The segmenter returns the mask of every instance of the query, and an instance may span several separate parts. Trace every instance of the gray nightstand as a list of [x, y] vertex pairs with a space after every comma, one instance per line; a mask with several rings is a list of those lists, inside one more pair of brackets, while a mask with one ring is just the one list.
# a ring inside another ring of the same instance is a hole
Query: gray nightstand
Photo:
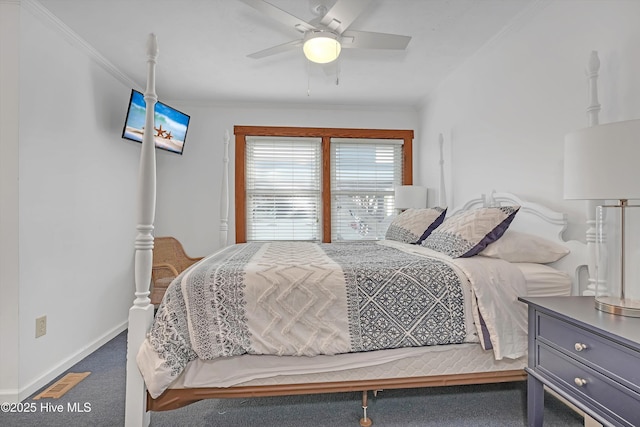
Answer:
[[543, 426], [544, 385], [548, 387], [598, 421], [606, 425], [627, 426], [640, 426], [640, 319], [613, 315], [596, 310], [593, 297], [533, 297], [519, 299], [529, 305], [528, 326], [529, 345], [528, 364], [528, 426]]

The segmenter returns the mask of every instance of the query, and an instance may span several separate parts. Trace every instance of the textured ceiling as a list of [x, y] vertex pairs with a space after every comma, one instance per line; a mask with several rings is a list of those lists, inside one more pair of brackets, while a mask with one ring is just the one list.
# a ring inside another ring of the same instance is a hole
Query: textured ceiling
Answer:
[[[182, 100], [207, 103], [230, 102], [259, 102], [334, 105], [415, 106], [453, 70], [504, 29], [520, 14], [524, 12], [537, 0], [372, 0], [368, 8], [353, 22], [350, 29], [407, 35], [413, 37], [405, 51], [365, 50], [344, 49], [337, 64], [325, 67], [307, 62], [301, 51], [292, 51], [257, 60], [246, 57], [251, 53], [299, 38], [299, 34], [237, 0], [36, 0], [40, 4], [139, 86], [144, 87], [146, 69], [145, 44], [149, 33], [156, 33], [160, 49], [157, 70], [157, 92], [161, 100]], [[332, 5], [332, 0], [269, 0], [272, 4], [306, 21], [316, 18], [312, 10], [320, 1]]]

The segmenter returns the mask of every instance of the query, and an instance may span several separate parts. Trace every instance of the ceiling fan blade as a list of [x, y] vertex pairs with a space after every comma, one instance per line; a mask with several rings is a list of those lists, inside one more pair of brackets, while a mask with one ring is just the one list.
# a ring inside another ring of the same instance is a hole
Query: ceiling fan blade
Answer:
[[341, 47], [346, 48], [383, 49], [391, 49], [402, 50], [406, 48], [411, 38], [410, 36], [382, 33], [348, 30], [343, 32], [341, 38]]
[[316, 29], [314, 26], [265, 1], [261, 0], [239, 0], [242, 2], [250, 6], [268, 16], [284, 24], [293, 28], [302, 33]]
[[256, 52], [246, 56], [251, 58], [258, 59], [277, 54], [295, 49], [302, 46], [302, 40], [295, 40], [289, 42]]
[[320, 21], [321, 24], [338, 33], [338, 34], [342, 34], [361, 13], [370, 2], [372, 0], [338, 0]]

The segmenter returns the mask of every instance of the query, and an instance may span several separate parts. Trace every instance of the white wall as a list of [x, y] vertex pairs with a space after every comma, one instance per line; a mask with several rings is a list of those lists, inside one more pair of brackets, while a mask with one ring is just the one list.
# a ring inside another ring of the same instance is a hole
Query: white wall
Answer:
[[[135, 235], [135, 201], [139, 147], [124, 144], [120, 137], [129, 87], [109, 73], [74, 43], [30, 2], [14, 3], [10, 7], [19, 5], [19, 29], [11, 42], [12, 48], [19, 53], [19, 76], [3, 71], [2, 82], [13, 86], [19, 95], [19, 115], [14, 103], [12, 111], [17, 121], [17, 156], [13, 156], [18, 180], [13, 181], [18, 196], [2, 191], [2, 208], [18, 212], [16, 240], [7, 245], [3, 231], [2, 257], [13, 256], [18, 265], [10, 291], [18, 290], [17, 316], [0, 325], [2, 348], [0, 364], [11, 363], [14, 371], [8, 383], [2, 382], [0, 393], [6, 400], [23, 399], [126, 327], [128, 310], [133, 300], [133, 246]], [[35, 339], [35, 318], [47, 315], [47, 334]], [[2, 300], [8, 295], [3, 282]], [[3, 19], [7, 6], [2, 5]], [[8, 172], [2, 171], [3, 182]]]
[[598, 50], [601, 62], [600, 80], [601, 123], [640, 118], [640, 5], [639, 1], [604, 1], [564, 0], [540, 2], [450, 76], [426, 102], [421, 115], [421, 145], [420, 163], [430, 167], [418, 170], [418, 181], [437, 189], [438, 133], [443, 132], [445, 139], [450, 205], [457, 206], [467, 198], [490, 190], [515, 192], [525, 198], [569, 213], [570, 227], [566, 236], [584, 240], [585, 202], [563, 200], [563, 146], [565, 133], [587, 126], [587, 89], [586, 68], [591, 50]]
[[0, 2], [0, 219], [0, 402], [15, 400], [19, 387], [19, 356], [18, 352], [19, 342], [19, 258], [18, 254], [19, 242], [18, 230], [19, 218], [18, 204], [19, 90], [17, 83], [19, 76], [19, 48], [17, 42], [20, 29], [20, 9], [18, 4]]
[[[177, 237], [183, 244], [188, 254], [192, 256], [206, 255], [221, 246], [219, 242], [220, 218], [219, 205], [222, 174], [223, 143], [225, 130], [230, 133], [230, 178], [229, 243], [235, 242], [234, 199], [234, 125], [364, 128], [416, 129], [418, 122], [417, 111], [410, 109], [348, 108], [344, 107], [274, 106], [263, 105], [243, 106], [232, 105], [218, 106], [199, 106], [165, 101], [170, 105], [192, 116], [186, 142], [184, 154], [180, 156], [157, 150], [157, 167], [158, 187], [155, 236], [170, 235]], [[158, 87], [158, 96], [162, 100], [162, 89]], [[414, 145], [415, 157], [421, 149]]]

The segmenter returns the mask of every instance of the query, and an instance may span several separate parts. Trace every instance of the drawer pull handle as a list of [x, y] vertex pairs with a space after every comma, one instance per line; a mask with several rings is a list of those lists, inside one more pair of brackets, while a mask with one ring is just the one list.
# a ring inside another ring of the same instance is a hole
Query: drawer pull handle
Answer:
[[579, 352], [584, 350], [587, 349], [587, 345], [583, 343], [575, 343], [574, 347], [576, 351], [578, 351]]
[[581, 387], [585, 386], [587, 383], [587, 381], [585, 379], [576, 377], [574, 380], [574, 384], [575, 382], [576, 386]]

